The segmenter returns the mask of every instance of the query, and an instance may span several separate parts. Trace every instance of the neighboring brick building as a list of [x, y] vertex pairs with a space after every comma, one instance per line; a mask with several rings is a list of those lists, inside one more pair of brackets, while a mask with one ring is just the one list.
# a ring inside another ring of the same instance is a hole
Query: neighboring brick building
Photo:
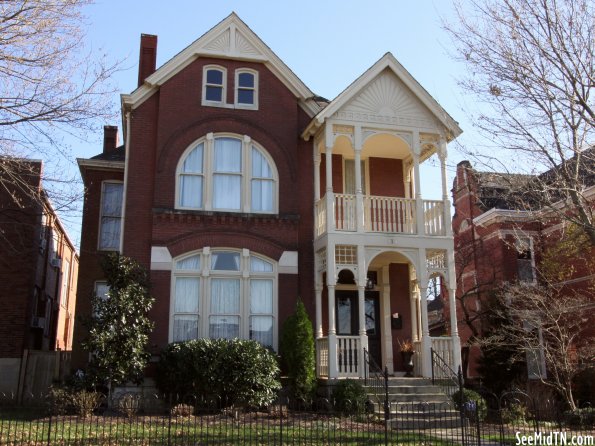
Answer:
[[[494, 289], [504, 282], [514, 282], [537, 283], [540, 279], [538, 266], [544, 249], [555, 244], [566, 226], [565, 221], [539, 209], [526, 210], [528, 205], [527, 193], [522, 200], [520, 190], [531, 190], [532, 176], [476, 171], [467, 160], [457, 164], [457, 174], [453, 183], [453, 198], [455, 213], [453, 217], [453, 228], [456, 258], [459, 331], [463, 348], [464, 373], [470, 377], [478, 377], [477, 361], [481, 353], [477, 346], [469, 348], [469, 339], [474, 335], [481, 335], [483, 329], [481, 316], [487, 299]], [[584, 309], [584, 314], [589, 316], [593, 321], [591, 325], [595, 330], [595, 295], [593, 295], [594, 271], [587, 268], [585, 263], [570, 261], [567, 266], [572, 275], [556, 286], [570, 288], [593, 296], [593, 304]], [[589, 180], [585, 185], [584, 196], [595, 198], [595, 185]], [[595, 249], [585, 243], [585, 256], [595, 255]], [[465, 301], [465, 311], [461, 307], [461, 298]]]
[[78, 271], [78, 254], [45, 194], [42, 184], [42, 161], [5, 159], [0, 160], [2, 167], [0, 195], [0, 278], [0, 340], [0, 392], [16, 392], [25, 366], [23, 359], [25, 350], [71, 350], [74, 320]]
[[[390, 54], [385, 55], [332, 102], [314, 95], [295, 75], [236, 15], [232, 14], [156, 70], [157, 36], [141, 36], [138, 89], [122, 97], [123, 146], [117, 146], [116, 127], [105, 127], [104, 152], [92, 158], [78, 160], [87, 191], [84, 208], [79, 289], [79, 313], [90, 314], [89, 295], [105, 292], [105, 283], [98, 262], [105, 251], [119, 251], [134, 258], [149, 269], [155, 303], [151, 315], [156, 325], [150, 341], [156, 352], [169, 342], [201, 337], [249, 337], [277, 349], [281, 324], [294, 309], [298, 298], [302, 299], [315, 325], [319, 353], [318, 376], [363, 376], [363, 348], [392, 371], [402, 370], [397, 340], [412, 339], [418, 352], [418, 374], [430, 374], [430, 346], [439, 349], [453, 365], [458, 362], [458, 338], [455, 330], [450, 337], [430, 338], [425, 291], [432, 276], [443, 275], [446, 290], [454, 297], [454, 262], [446, 174], [446, 144], [461, 133], [457, 124]], [[433, 155], [440, 157], [443, 200], [422, 200], [418, 166]], [[77, 363], [83, 364], [86, 355], [81, 351]]]

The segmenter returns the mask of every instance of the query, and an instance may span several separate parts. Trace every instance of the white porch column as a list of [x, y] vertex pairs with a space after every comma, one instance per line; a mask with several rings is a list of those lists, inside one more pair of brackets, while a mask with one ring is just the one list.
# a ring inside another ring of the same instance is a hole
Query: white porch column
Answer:
[[411, 325], [412, 335], [411, 333], [412, 342], [416, 342], [419, 341], [418, 324], [417, 317], [418, 319], [417, 305], [418, 307], [418, 298], [419, 292], [417, 287], [412, 283], [410, 286], [410, 309]]
[[452, 343], [453, 370], [457, 372], [462, 363], [461, 356], [461, 349], [460, 340], [458, 332], [458, 321], [456, 309], [456, 300], [455, 298], [456, 288], [454, 289], [448, 288], [449, 298], [450, 320]]
[[391, 315], [390, 294], [391, 290], [390, 285], [390, 281], [389, 266], [387, 265], [382, 267], [382, 272], [381, 276], [382, 284], [382, 294], [381, 305], [383, 317], [382, 318], [381, 333], [383, 338], [382, 347], [383, 366], [387, 367], [389, 374], [395, 373], [394, 372], [393, 342], [392, 337]]
[[420, 299], [422, 326], [422, 377], [431, 378], [431, 341], [430, 337], [427, 307], [427, 283], [424, 278], [423, 284], [419, 288], [421, 299]]
[[315, 335], [317, 339], [323, 337], [322, 318], [322, 292], [323, 288], [321, 284], [317, 284], [315, 287], [316, 311], [316, 328]]
[[321, 156], [318, 150], [318, 146], [315, 142], [314, 147], [314, 198], [315, 204], [320, 198], [320, 172]]
[[[358, 287], [358, 302], [359, 324], [359, 329], [360, 345], [361, 343], [360, 350], [358, 353], [362, 359], [364, 358], [363, 352], [364, 350], [368, 351], [368, 340], [366, 328], [365, 307], [365, 285], [362, 285], [362, 282], [359, 282]], [[365, 378], [365, 364], [363, 360], [360, 362], [359, 374], [361, 378]], [[365, 284], [365, 280], [363, 283]]]
[[425, 229], [422, 197], [421, 192], [420, 165], [421, 148], [419, 138], [419, 133], [415, 131], [413, 134], [413, 158], [414, 174], [415, 188], [416, 210], [416, 216], [417, 224], [416, 222], [417, 234], [421, 236], [425, 235]]
[[334, 197], [332, 181], [332, 146], [325, 146], [325, 157], [326, 179], [326, 203], [327, 233], [331, 232], [335, 230], [335, 224]]
[[338, 367], [337, 344], [337, 340], [335, 320], [335, 285], [327, 284], [328, 298], [329, 328], [328, 340], [329, 356], [329, 378], [338, 378]]
[[441, 168], [442, 190], [443, 212], [445, 231], [445, 236], [452, 236], [452, 230], [450, 208], [450, 202], [448, 192], [448, 183], [447, 168], [446, 164], [447, 156], [446, 142], [444, 138], [441, 138], [439, 144], [439, 149], [438, 153], [440, 161]]
[[355, 173], [355, 182], [356, 204], [356, 226], [357, 232], [364, 232], [364, 214], [363, 191], [361, 179], [362, 178], [361, 165], [362, 135], [360, 126], [356, 126], [354, 130]]

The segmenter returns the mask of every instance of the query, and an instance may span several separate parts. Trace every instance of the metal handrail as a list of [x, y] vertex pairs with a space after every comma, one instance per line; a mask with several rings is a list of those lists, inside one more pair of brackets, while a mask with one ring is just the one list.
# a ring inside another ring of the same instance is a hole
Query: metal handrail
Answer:
[[462, 390], [464, 384], [460, 365], [458, 372], [455, 372], [441, 356], [441, 355], [431, 348], [432, 368], [431, 370], [432, 374], [432, 384], [439, 385], [444, 388], [445, 392], [450, 396], [459, 390]]

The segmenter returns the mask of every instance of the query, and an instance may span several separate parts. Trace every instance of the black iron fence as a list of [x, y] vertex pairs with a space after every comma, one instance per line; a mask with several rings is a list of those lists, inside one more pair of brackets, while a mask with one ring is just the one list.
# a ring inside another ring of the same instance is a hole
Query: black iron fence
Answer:
[[213, 402], [190, 400], [177, 404], [155, 397], [141, 399], [133, 395], [125, 395], [108, 408], [104, 406], [94, 409], [88, 406], [88, 413], [73, 414], [40, 400], [36, 406], [23, 407], [5, 399], [0, 407], [0, 445], [168, 445], [361, 445], [478, 445], [553, 444], [594, 444], [594, 412], [584, 411], [584, 417], [553, 410], [534, 410], [530, 407], [509, 405], [495, 409], [470, 402], [457, 411], [450, 403], [405, 403], [391, 402], [354, 407], [353, 410], [336, 411], [332, 401], [320, 400], [310, 405], [282, 398], [265, 410], [245, 410], [241, 408], [220, 408]]

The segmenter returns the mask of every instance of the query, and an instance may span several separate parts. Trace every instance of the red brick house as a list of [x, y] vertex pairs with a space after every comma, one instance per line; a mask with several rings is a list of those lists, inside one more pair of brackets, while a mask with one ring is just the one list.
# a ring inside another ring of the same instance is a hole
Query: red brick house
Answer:
[[0, 272], [0, 301], [2, 308], [0, 318], [0, 392], [15, 393], [25, 387], [25, 370], [35, 372], [35, 359], [31, 359], [32, 351], [71, 351], [72, 345], [78, 271], [78, 254], [54, 210], [42, 186], [42, 161], [3, 158], [0, 194]]
[[[479, 377], [477, 363], [480, 353], [478, 347], [469, 347], [469, 340], [474, 335], [481, 335], [483, 330], [481, 316], [486, 298], [500, 283], [517, 281], [533, 284], [540, 280], [539, 264], [543, 251], [557, 242], [567, 225], [564, 220], [548, 214], [542, 209], [526, 210], [527, 201], [521, 203], [515, 192], [532, 181], [533, 176], [485, 172], [475, 170], [467, 160], [458, 164], [452, 190], [455, 212], [452, 223], [454, 235], [456, 259], [459, 331], [464, 353], [465, 374], [470, 377]], [[562, 291], [579, 291], [593, 297], [593, 303], [584, 308], [584, 313], [592, 320], [591, 327], [595, 327], [595, 298], [592, 294], [593, 272], [581, 259], [570, 259], [566, 267], [573, 272], [561, 282], [556, 284]], [[584, 196], [588, 199], [595, 197], [595, 187], [587, 181]], [[584, 247], [585, 256], [594, 255], [595, 250], [586, 243]], [[539, 373], [529, 367], [528, 378], [539, 378]]]
[[[319, 377], [363, 376], [363, 349], [392, 372], [402, 370], [397, 340], [412, 339], [418, 352], [417, 374], [430, 375], [430, 346], [440, 350], [454, 366], [460, 361], [456, 328], [450, 337], [432, 338], [429, 333], [426, 294], [429, 280], [438, 274], [445, 278], [446, 288], [454, 298], [454, 257], [446, 174], [446, 144], [461, 133], [458, 125], [391, 55], [387, 54], [331, 102], [316, 95], [233, 13], [156, 70], [157, 36], [141, 36], [138, 89], [122, 97], [123, 145], [118, 147], [115, 127], [106, 127], [103, 153], [92, 158], [78, 160], [87, 191], [83, 221], [79, 291], [81, 313], [90, 314], [88, 295], [105, 290], [98, 260], [104, 251], [117, 250], [142, 262], [150, 271], [156, 301], [152, 314], [156, 324], [151, 341], [157, 351], [167, 343], [200, 337], [235, 337], [255, 339], [276, 349], [281, 325], [294, 308], [298, 298], [303, 300], [316, 328]], [[435, 154], [440, 158], [443, 199], [436, 201], [421, 199], [419, 165]]]

